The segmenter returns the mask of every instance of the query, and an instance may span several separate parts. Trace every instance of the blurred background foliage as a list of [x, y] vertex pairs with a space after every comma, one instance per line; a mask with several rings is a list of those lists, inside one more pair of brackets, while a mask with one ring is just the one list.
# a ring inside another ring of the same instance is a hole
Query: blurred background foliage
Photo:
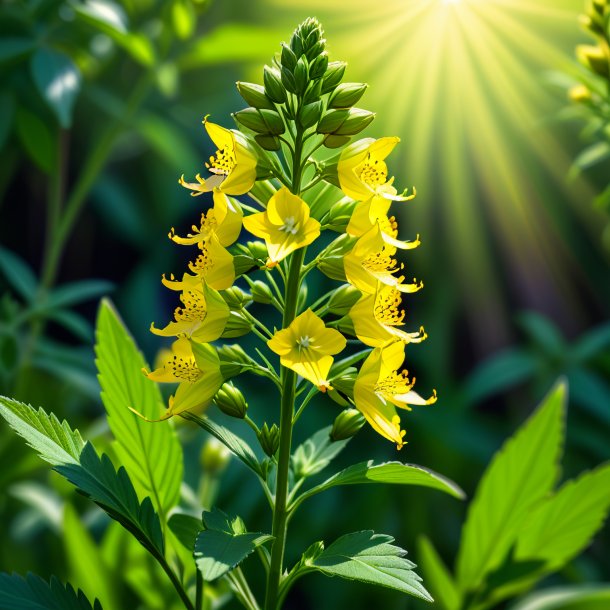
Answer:
[[[123, 0], [1, 0], [0, 9], [0, 392], [66, 416], [90, 438], [103, 439], [107, 432], [93, 361], [93, 324], [99, 296], [109, 294], [150, 361], [160, 346], [147, 331], [151, 320], [165, 320], [174, 306], [159, 284], [160, 273], [178, 270], [185, 264], [165, 236], [169, 226], [188, 227], [200, 207], [176, 183], [180, 174], [194, 175], [212, 151], [200, 123], [205, 114], [230, 127], [230, 113], [243, 106], [233, 84], [238, 80], [262, 81], [262, 69], [299, 21], [312, 14], [324, 23], [332, 58], [349, 61], [348, 80], [370, 83], [364, 105], [378, 114], [367, 135], [401, 135], [402, 141], [389, 163], [400, 187], [416, 185], [419, 197], [397, 210], [405, 239], [421, 233], [423, 246], [408, 256], [409, 271], [427, 283], [407, 312], [414, 329], [422, 322], [431, 337], [413, 355], [412, 367], [422, 387], [437, 387], [440, 399], [434, 407], [409, 414], [407, 446], [399, 456], [365, 428], [349, 447], [359, 458], [401, 459], [426, 465], [458, 481], [470, 495], [491, 456], [561, 374], [569, 380], [570, 394], [565, 474], [570, 476], [610, 458], [610, 259], [604, 210], [590, 203], [608, 188], [608, 153], [592, 163], [582, 163], [583, 140], [605, 130], [583, 129], [582, 105], [570, 105], [565, 89], [579, 79], [574, 46], [591, 42], [577, 24], [582, 0], [386, 0], [379, 2], [324, 0]], [[0, 570], [62, 575], [85, 587], [87, 576], [70, 553], [70, 538], [88, 541], [91, 557], [119, 557], [117, 590], [104, 592], [122, 607], [139, 598], [146, 608], [169, 607], [169, 593], [152, 594], [144, 556], [93, 510], [82, 514], [83, 504], [3, 425], [0, 429]], [[316, 500], [299, 518], [309, 527], [294, 527], [295, 549], [307, 546], [314, 529], [326, 538], [364, 527], [392, 533], [416, 557], [415, 539], [423, 531], [449, 563], [455, 555], [465, 507], [430, 491], [385, 487], [372, 494], [365, 488], [342, 489]], [[322, 578], [313, 576], [294, 594], [294, 607], [416, 607], [417, 603], [394, 594], [338, 581], [323, 591], [327, 599], [321, 606]], [[610, 580], [610, 534], [607, 527], [587, 553], [562, 570], [554, 584]], [[233, 505], [253, 525], [263, 512], [239, 465], [231, 463], [223, 475], [218, 506]], [[197, 490], [202, 437], [185, 426], [189, 483]], [[253, 408], [273, 422], [278, 416], [251, 381], [242, 388]], [[331, 422], [336, 413], [315, 402], [309, 413], [309, 433]]]

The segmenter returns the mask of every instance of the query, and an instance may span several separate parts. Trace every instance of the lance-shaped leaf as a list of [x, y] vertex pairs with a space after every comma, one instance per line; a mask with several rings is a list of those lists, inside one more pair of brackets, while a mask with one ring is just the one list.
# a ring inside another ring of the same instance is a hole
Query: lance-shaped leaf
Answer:
[[457, 580], [461, 591], [474, 590], [488, 574], [502, 563], [533, 506], [550, 492], [558, 476], [558, 462], [562, 447], [566, 392], [565, 383], [558, 383], [526, 423], [503, 447], [496, 455], [482, 478], [475, 497], [469, 508], [468, 517], [463, 529], [461, 546], [457, 561]]
[[346, 439], [335, 442], [332, 441], [330, 437], [332, 426], [328, 426], [318, 431], [296, 448], [291, 460], [292, 468], [296, 476], [303, 477], [309, 477], [323, 470], [344, 448], [350, 439]]
[[64, 585], [53, 576], [48, 583], [40, 577], [30, 573], [24, 578], [16, 574], [0, 573], [0, 607], [4, 610], [103, 610], [97, 599], [92, 605], [81, 591], [75, 591], [70, 584]]
[[441, 610], [457, 610], [460, 606], [461, 598], [451, 574], [439, 555], [431, 542], [425, 537], [419, 538], [419, 551], [420, 567], [427, 586], [430, 590]]
[[397, 590], [431, 602], [432, 598], [421, 583], [421, 578], [413, 571], [415, 564], [405, 558], [406, 551], [392, 544], [395, 540], [389, 536], [376, 534], [369, 530], [344, 535], [331, 544], [314, 559], [305, 561], [306, 570], [317, 570], [327, 575], [374, 584]]
[[224, 575], [240, 563], [258, 547], [274, 537], [266, 534], [246, 532], [243, 521], [238, 517], [231, 519], [219, 509], [214, 509], [210, 512], [204, 512], [203, 519], [205, 530], [200, 532], [195, 542], [194, 557], [199, 570], [206, 581], [214, 580]]
[[146, 367], [146, 362], [109, 301], [103, 301], [98, 314], [96, 354], [103, 402], [108, 415], [108, 422], [116, 440], [115, 446], [120, 462], [128, 471], [140, 498], [150, 497], [156, 510], [164, 517], [179, 499], [183, 470], [182, 448], [170, 422], [152, 423], [144, 421], [129, 410], [130, 406], [149, 419], [158, 419], [165, 409], [158, 386], [143, 375], [142, 369]]

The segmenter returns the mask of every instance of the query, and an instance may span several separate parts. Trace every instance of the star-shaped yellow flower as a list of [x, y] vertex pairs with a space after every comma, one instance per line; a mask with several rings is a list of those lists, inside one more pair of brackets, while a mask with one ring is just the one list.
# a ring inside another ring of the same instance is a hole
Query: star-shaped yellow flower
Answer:
[[424, 399], [412, 390], [415, 380], [409, 380], [407, 370], [398, 371], [404, 362], [404, 345], [400, 342], [396, 342], [384, 347], [374, 349], [364, 362], [354, 384], [354, 399], [356, 406], [361, 412], [376, 432], [397, 444], [397, 448], [401, 449], [404, 444], [405, 431], [400, 428], [400, 419], [395, 407], [410, 410], [410, 405], [425, 405], [434, 403], [436, 399], [436, 391], [429, 399]]
[[211, 288], [198, 277], [184, 274], [182, 281], [174, 281], [163, 278], [163, 284], [170, 289], [182, 292], [179, 297], [184, 307], [176, 307], [174, 314], [174, 321], [169, 323], [164, 329], [158, 329], [152, 324], [150, 330], [155, 334], [162, 336], [178, 336], [183, 335], [199, 343], [207, 343], [219, 338], [224, 329], [230, 314], [229, 307], [219, 293]]
[[414, 196], [398, 195], [396, 189], [392, 186], [394, 178], [388, 179], [388, 172], [385, 160], [399, 141], [399, 137], [384, 137], [379, 139], [367, 138], [359, 140], [348, 146], [341, 153], [337, 166], [338, 179], [342, 190], [346, 195], [357, 201], [365, 201], [373, 195], [377, 195], [390, 200], [403, 201], [410, 199]]
[[276, 192], [270, 199], [265, 212], [256, 213], [244, 218], [243, 225], [250, 233], [265, 240], [269, 255], [269, 266], [273, 266], [294, 251], [312, 243], [320, 235], [320, 222], [310, 217], [310, 209], [305, 201], [292, 193], [285, 187]]
[[365, 344], [374, 347], [379, 347], [398, 340], [404, 343], [418, 343], [426, 339], [427, 336], [422, 326], [418, 332], [407, 332], [398, 327], [403, 325], [405, 312], [402, 308], [402, 294], [396, 287], [379, 284], [375, 294], [364, 294], [350, 310], [348, 314], [352, 321], [356, 335]]
[[336, 330], [327, 328], [321, 319], [309, 309], [302, 314], [295, 318], [288, 328], [278, 331], [267, 343], [270, 349], [280, 356], [281, 364], [314, 384], [323, 392], [332, 388], [327, 378], [330, 369], [334, 360], [333, 356], [343, 350], [346, 344], [345, 338]]
[[241, 195], [249, 191], [255, 182], [257, 161], [256, 156], [241, 132], [224, 128], [208, 121], [206, 116], [203, 121], [208, 134], [218, 149], [215, 155], [211, 156], [206, 166], [212, 176], [205, 180], [197, 173], [195, 184], [186, 182], [183, 175], [179, 180], [180, 185], [193, 191], [191, 196], [197, 196], [207, 192], [218, 190], [230, 195]]

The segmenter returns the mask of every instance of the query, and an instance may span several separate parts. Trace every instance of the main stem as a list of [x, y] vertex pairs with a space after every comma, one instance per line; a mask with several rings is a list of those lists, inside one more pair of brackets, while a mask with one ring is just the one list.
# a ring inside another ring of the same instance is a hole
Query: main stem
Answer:
[[[265, 610], [277, 610], [279, 588], [282, 575], [287, 529], [287, 510], [289, 471], [296, 383], [296, 373], [282, 365], [281, 370], [281, 397], [280, 438], [276, 484], [276, 491], [273, 515], [272, 533], [274, 537], [265, 600]], [[283, 328], [287, 328], [296, 316], [302, 266], [306, 248], [301, 248], [292, 254], [285, 286]], [[292, 186], [291, 191], [295, 194], [300, 195], [301, 177], [301, 160], [303, 141], [303, 133], [298, 129], [296, 134], [293, 161]]]

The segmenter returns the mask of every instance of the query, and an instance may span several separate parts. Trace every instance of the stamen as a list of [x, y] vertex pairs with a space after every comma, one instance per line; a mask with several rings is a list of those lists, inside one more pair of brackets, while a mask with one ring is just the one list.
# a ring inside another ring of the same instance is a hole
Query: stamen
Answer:
[[185, 381], [194, 382], [198, 380], [202, 375], [202, 373], [197, 366], [194, 360], [195, 359], [189, 360], [174, 355], [172, 360], [166, 365], [171, 368], [175, 377]]
[[207, 169], [212, 173], [219, 175], [229, 175], [235, 166], [236, 162], [234, 152], [228, 145], [216, 151], [215, 155], [214, 155], [209, 158], [209, 162], [205, 164]]
[[369, 154], [363, 164], [359, 174], [360, 180], [367, 185], [373, 187], [382, 186], [387, 180], [387, 167], [384, 161], [377, 159], [373, 159]]
[[297, 344], [302, 347], [306, 348], [310, 347], [312, 340], [309, 336], [306, 335], [301, 337], [297, 340]]
[[379, 323], [394, 326], [402, 325], [405, 317], [405, 310], [400, 308], [402, 304], [401, 292], [393, 288], [390, 290], [379, 292], [374, 307], [374, 314], [375, 318]]
[[289, 216], [284, 219], [284, 224], [280, 228], [281, 231], [295, 235], [298, 231], [298, 223], [293, 216]]

